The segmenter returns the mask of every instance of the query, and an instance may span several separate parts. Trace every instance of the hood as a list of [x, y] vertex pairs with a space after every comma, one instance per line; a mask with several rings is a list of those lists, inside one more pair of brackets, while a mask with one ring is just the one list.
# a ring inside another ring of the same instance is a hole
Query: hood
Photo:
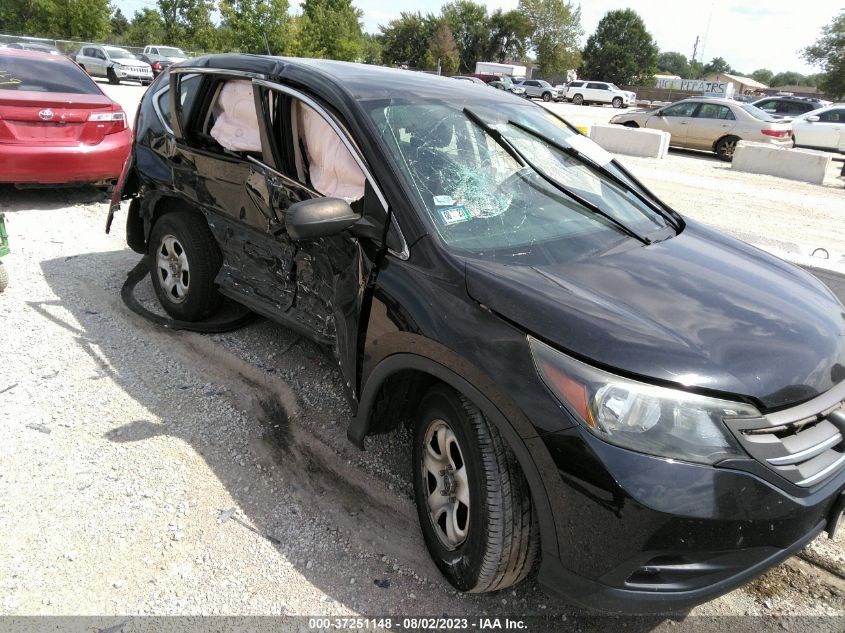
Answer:
[[771, 410], [812, 398], [845, 379], [845, 309], [822, 283], [810, 274], [743, 243], [690, 222], [680, 235], [659, 243], [576, 262], [535, 266], [509, 265], [486, 260], [466, 260], [467, 289], [471, 297], [511, 321], [569, 353], [603, 367], [637, 377], [749, 397]]
[[146, 62], [139, 59], [126, 59], [122, 58], [120, 59], [113, 59], [112, 61], [122, 66], [141, 67], [145, 66], [149, 67], [150, 65]]
[[172, 57], [164, 57], [160, 58], [164, 61], [164, 60], [168, 61], [172, 63], [177, 63], [183, 61], [187, 59], [186, 57], [174, 56], [170, 56]]

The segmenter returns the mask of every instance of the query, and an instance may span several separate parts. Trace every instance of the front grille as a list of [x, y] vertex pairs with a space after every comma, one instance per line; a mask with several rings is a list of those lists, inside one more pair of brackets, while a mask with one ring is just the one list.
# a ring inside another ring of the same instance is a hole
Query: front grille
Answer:
[[725, 420], [730, 429], [751, 456], [766, 467], [797, 486], [811, 487], [821, 483], [845, 469], [845, 391], [845, 383], [841, 383], [827, 393], [797, 407], [767, 415], [761, 418], [740, 420]]

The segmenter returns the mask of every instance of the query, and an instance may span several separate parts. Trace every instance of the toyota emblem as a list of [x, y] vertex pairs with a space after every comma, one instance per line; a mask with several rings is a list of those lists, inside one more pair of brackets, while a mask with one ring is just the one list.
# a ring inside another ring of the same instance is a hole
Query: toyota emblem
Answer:
[[52, 110], [48, 108], [48, 109], [43, 110], [38, 113], [40, 118], [45, 121], [49, 121], [53, 118], [54, 114]]

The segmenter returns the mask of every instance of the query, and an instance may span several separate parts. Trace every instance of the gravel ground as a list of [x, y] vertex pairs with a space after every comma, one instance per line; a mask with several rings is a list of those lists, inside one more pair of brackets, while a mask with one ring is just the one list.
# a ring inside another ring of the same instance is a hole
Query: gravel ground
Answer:
[[[0, 507], [0, 615], [259, 614], [577, 615], [579, 611], [546, 596], [533, 581], [493, 595], [457, 595], [441, 578], [425, 552], [411, 499], [407, 431], [369, 439], [362, 453], [344, 439], [349, 413], [330, 355], [281, 327], [261, 319], [238, 331], [216, 336], [160, 330], [129, 311], [119, 299], [120, 285], [139, 257], [124, 247], [120, 216], [112, 236], [103, 234], [106, 199], [93, 189], [24, 191], [0, 187], [0, 210], [6, 211], [14, 254], [4, 259], [12, 284], [0, 298], [5, 363], [0, 364]], [[678, 210], [760, 243], [771, 240], [797, 251], [817, 239], [833, 248], [842, 238], [834, 234], [834, 204], [841, 214], [843, 191], [733, 173], [714, 162], [680, 152], [663, 161], [625, 161]], [[834, 541], [818, 539], [805, 552], [746, 587], [695, 609], [693, 615], [845, 615], [845, 590], [840, 576], [845, 569], [845, 532]], [[836, 630], [833, 621], [789, 621], [789, 630]], [[643, 630], [672, 628], [658, 619], [649, 620]], [[153, 293], [147, 284], [137, 294], [148, 303]], [[769, 201], [753, 207], [755, 194]]]

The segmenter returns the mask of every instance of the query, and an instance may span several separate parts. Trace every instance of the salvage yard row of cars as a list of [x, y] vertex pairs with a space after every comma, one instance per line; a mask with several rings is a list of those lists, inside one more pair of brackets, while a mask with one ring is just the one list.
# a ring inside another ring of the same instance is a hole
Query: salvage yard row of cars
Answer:
[[[804, 271], [676, 213], [607, 153], [549, 110], [518, 96], [424, 73], [341, 62], [235, 54], [203, 56], [164, 69], [142, 96], [135, 132], [128, 131], [125, 113], [72, 61], [41, 53], [4, 50], [0, 52], [0, 175], [11, 180], [41, 177], [96, 180], [123, 161], [107, 220], [124, 212], [126, 242], [145, 259], [156, 296], [170, 318], [199, 324], [216, 315], [226, 297], [324, 346], [336, 361], [353, 416], [347, 437], [363, 450], [366, 437], [393, 430], [403, 420], [411, 420], [413, 487], [423, 541], [445, 579], [462, 592], [496, 591], [518, 583], [534, 571], [548, 593], [596, 609], [623, 612], [663, 612], [691, 607], [748, 582], [826, 531], [833, 536], [845, 507], [845, 311], [826, 285]], [[699, 100], [680, 104], [693, 119], [704, 104], [716, 108], [716, 125], [738, 121], [731, 104]], [[786, 143], [787, 122], [775, 122], [768, 137]], [[94, 161], [67, 160], [85, 148]]]

